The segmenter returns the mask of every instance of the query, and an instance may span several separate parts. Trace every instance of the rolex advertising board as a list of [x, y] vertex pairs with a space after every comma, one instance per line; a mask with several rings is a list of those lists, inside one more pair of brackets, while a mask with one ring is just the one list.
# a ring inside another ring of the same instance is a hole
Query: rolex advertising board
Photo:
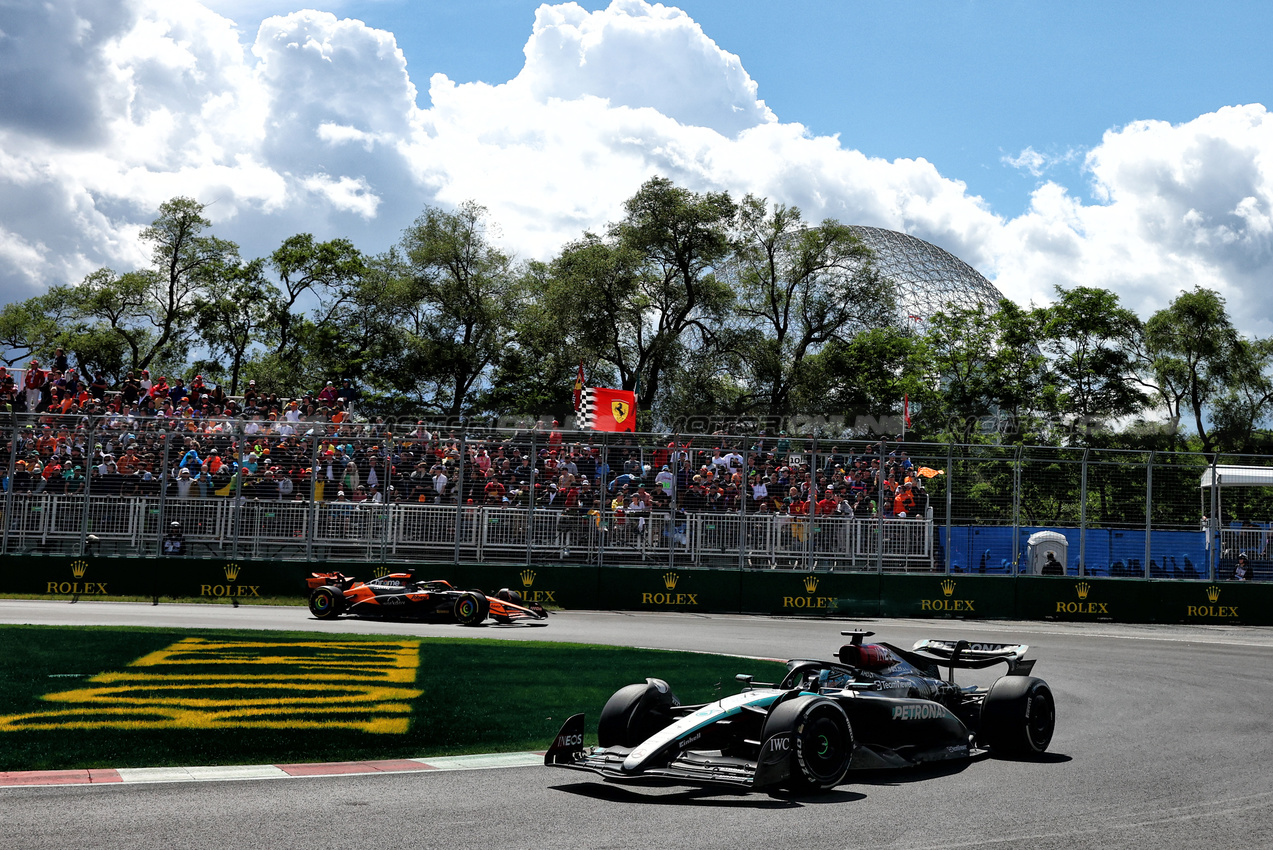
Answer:
[[649, 610], [739, 612], [741, 573], [735, 570], [666, 568], [624, 568], [601, 569], [598, 574], [598, 597], [601, 606], [623, 610]]
[[840, 573], [766, 570], [743, 572], [741, 588], [741, 611], [745, 613], [783, 614], [789, 615], [874, 617], [879, 615], [879, 575], [875, 573]]
[[1109, 579], [1068, 576], [1047, 577], [1023, 576], [1017, 578], [1017, 616], [1024, 619], [1050, 619], [1070, 621], [1145, 622], [1163, 622], [1165, 612], [1161, 611], [1159, 583], [1136, 579]]
[[880, 576], [880, 617], [976, 619], [1011, 619], [1014, 614], [1013, 581], [1002, 578], [959, 574], [945, 575], [887, 575]]
[[31, 594], [50, 597], [73, 597], [86, 598], [112, 596], [140, 596], [153, 595], [157, 562], [121, 558], [54, 556], [11, 556], [0, 559], [0, 593]]

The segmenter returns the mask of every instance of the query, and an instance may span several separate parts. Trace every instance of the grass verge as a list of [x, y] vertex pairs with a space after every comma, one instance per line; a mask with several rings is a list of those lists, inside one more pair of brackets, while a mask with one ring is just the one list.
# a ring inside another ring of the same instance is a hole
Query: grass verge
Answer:
[[763, 681], [780, 674], [781, 665], [722, 656], [559, 643], [213, 630], [4, 626], [0, 636], [0, 770], [340, 761], [544, 749], [570, 713], [587, 712], [589, 742], [595, 743], [596, 719], [605, 700], [618, 688], [649, 676], [667, 679], [684, 702], [704, 702], [738, 691], [733, 675], [747, 671]]

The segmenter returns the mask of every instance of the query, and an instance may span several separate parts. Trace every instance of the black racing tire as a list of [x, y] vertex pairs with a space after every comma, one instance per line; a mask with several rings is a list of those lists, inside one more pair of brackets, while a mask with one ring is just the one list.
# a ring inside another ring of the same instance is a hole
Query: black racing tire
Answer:
[[1014, 758], [1037, 756], [1045, 752], [1052, 738], [1055, 726], [1055, 701], [1049, 686], [1041, 679], [1022, 676], [1003, 676], [991, 686], [983, 702], [978, 740], [996, 756]]
[[485, 602], [485, 597], [481, 594], [470, 591], [465, 591], [458, 596], [453, 605], [452, 613], [457, 623], [466, 626], [477, 626], [486, 619]]
[[850, 722], [844, 710], [832, 699], [809, 695], [794, 698], [778, 705], [766, 719], [761, 738], [762, 742], [778, 733], [790, 733], [792, 737], [791, 756], [791, 774], [783, 785], [791, 791], [804, 792], [829, 790], [842, 782], [850, 766], [854, 747], [854, 739]]
[[485, 592], [479, 589], [471, 589], [467, 592], [474, 594], [480, 599], [481, 615], [481, 620], [484, 621], [489, 614], [490, 610], [490, 601]]
[[344, 596], [337, 589], [329, 586], [324, 586], [315, 589], [311, 594], [309, 600], [309, 610], [314, 617], [320, 619], [333, 619], [337, 617], [343, 608]]
[[673, 718], [664, 710], [680, 703], [663, 680], [650, 680], [645, 683], [628, 685], [613, 694], [603, 708], [598, 721], [598, 743], [602, 748], [615, 746], [634, 747], [670, 724]]

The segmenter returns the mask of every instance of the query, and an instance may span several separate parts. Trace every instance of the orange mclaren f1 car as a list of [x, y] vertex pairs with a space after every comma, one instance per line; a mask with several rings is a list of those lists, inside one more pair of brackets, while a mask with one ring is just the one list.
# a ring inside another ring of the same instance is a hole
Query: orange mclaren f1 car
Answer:
[[363, 582], [337, 572], [311, 573], [307, 580], [310, 612], [318, 619], [333, 619], [343, 614], [384, 619], [407, 619], [437, 622], [453, 622], [469, 626], [479, 625], [489, 618], [501, 624], [547, 620], [547, 614], [541, 605], [524, 602], [519, 592], [503, 589], [490, 596], [479, 590], [460, 590], [444, 580], [416, 581], [410, 572], [395, 573]]

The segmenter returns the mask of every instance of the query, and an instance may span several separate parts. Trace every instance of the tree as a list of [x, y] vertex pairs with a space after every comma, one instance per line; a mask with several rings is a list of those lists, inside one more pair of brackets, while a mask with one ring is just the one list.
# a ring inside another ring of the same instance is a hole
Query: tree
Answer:
[[[307, 331], [305, 324], [322, 326], [331, 321], [340, 310], [355, 299], [358, 284], [367, 271], [366, 259], [348, 239], [336, 239], [317, 243], [311, 233], [290, 236], [271, 255], [269, 264], [278, 276], [282, 289], [267, 304], [272, 316], [274, 332], [271, 346], [275, 355], [286, 355], [296, 351]], [[311, 319], [296, 310], [297, 306], [308, 294], [318, 302]]]
[[[733, 292], [712, 273], [730, 249], [728, 229], [736, 208], [727, 193], [697, 193], [675, 186], [664, 178], [652, 178], [624, 205], [625, 218], [609, 227], [604, 238], [589, 233], [565, 247], [553, 262], [544, 293], [563, 326], [564, 336], [595, 373], [611, 373], [623, 389], [641, 388], [639, 406], [643, 411], [654, 408], [666, 377], [692, 353], [699, 358], [713, 358], [725, 347], [721, 335]], [[702, 374], [700, 363], [692, 371]]]
[[201, 341], [213, 358], [228, 360], [229, 393], [236, 396], [240, 391], [240, 379], [251, 348], [261, 341], [271, 326], [272, 314], [262, 309], [263, 305], [280, 297], [280, 291], [264, 277], [264, 262], [258, 259], [231, 269], [210, 282], [204, 293], [196, 298], [192, 310]]
[[1131, 342], [1141, 335], [1144, 327], [1135, 314], [1121, 306], [1117, 295], [1107, 290], [1087, 287], [1068, 289], [1057, 287], [1058, 302], [1035, 312], [1041, 350], [1050, 356], [1050, 367], [1057, 391], [1055, 407], [1081, 423], [1085, 437], [1090, 438], [1095, 427], [1105, 420], [1133, 415], [1143, 408], [1147, 400], [1135, 383], [1134, 358]]
[[915, 428], [930, 432], [941, 430], [943, 405], [938, 402], [921, 340], [908, 330], [888, 324], [862, 330], [847, 339], [834, 338], [818, 352], [806, 358], [796, 377], [793, 399], [803, 413], [846, 415], [846, 423], [858, 434], [895, 434], [894, 423], [900, 419], [903, 398], [909, 396], [914, 414]]
[[1235, 346], [1229, 383], [1219, 397], [1214, 400], [1212, 413], [1213, 431], [1218, 444], [1229, 451], [1240, 452], [1254, 452], [1268, 449], [1268, 441], [1257, 441], [1257, 430], [1261, 424], [1269, 422], [1271, 405], [1273, 401], [1273, 339], [1239, 340]]
[[1191, 414], [1203, 452], [1210, 453], [1215, 449], [1205, 413], [1210, 404], [1222, 395], [1225, 387], [1239, 366], [1235, 353], [1239, 346], [1239, 337], [1227, 313], [1223, 299], [1215, 291], [1198, 287], [1191, 291], [1183, 292], [1167, 307], [1154, 313], [1145, 325], [1142, 364], [1149, 377], [1144, 382], [1153, 389], [1159, 401], [1167, 408], [1172, 425], [1176, 427], [1186, 413]]
[[198, 328], [194, 316], [195, 305], [208, 287], [240, 265], [237, 245], [203, 233], [212, 223], [202, 216], [204, 206], [190, 199], [178, 197], [163, 204], [153, 224], [142, 231], [141, 239], [151, 244], [151, 267], [119, 274], [107, 268], [96, 270], [75, 286], [51, 288], [44, 301], [50, 309], [74, 323], [82, 337], [93, 340], [93, 349], [127, 351], [127, 367], [139, 369], [184, 361]]
[[623, 388], [632, 389], [642, 377], [641, 407], [649, 410], [658, 394], [665, 372], [690, 350], [705, 354], [716, 346], [716, 337], [733, 294], [711, 271], [727, 255], [730, 246], [728, 228], [737, 208], [727, 193], [696, 193], [676, 186], [665, 178], [651, 178], [624, 205], [625, 217], [610, 228], [609, 235], [618, 250], [621, 261], [638, 262], [627, 315], [640, 321], [629, 329], [638, 356], [635, 369], [623, 375]]
[[511, 338], [510, 315], [515, 314], [520, 297], [519, 282], [509, 257], [495, 247], [489, 239], [486, 208], [468, 201], [453, 213], [429, 207], [404, 234], [400, 251], [379, 262], [384, 275], [373, 275], [360, 289], [360, 300], [371, 313], [359, 320], [378, 331], [369, 351], [374, 356], [378, 381], [395, 392], [404, 393], [442, 414], [457, 416], [469, 410], [475, 398], [470, 397], [489, 377], [489, 370]]
[[923, 336], [920, 355], [940, 382], [941, 392], [929, 397], [929, 404], [941, 408], [946, 422], [947, 437], [966, 442], [986, 423], [993, 422], [997, 440], [1006, 426], [1022, 438], [1031, 429], [1033, 414], [1046, 407], [1051, 392], [1045, 368], [1046, 360], [1033, 341], [1038, 338], [1037, 317], [1004, 298], [994, 311], [984, 305], [965, 307], [950, 306], [929, 318]]
[[747, 383], [758, 413], [778, 416], [792, 413], [793, 397], [807, 358], [832, 339], [848, 340], [861, 330], [889, 325], [895, 316], [892, 285], [878, 276], [870, 263], [870, 252], [847, 227], [830, 220], [811, 228], [802, 221], [799, 209], [776, 204], [771, 209], [766, 201], [748, 194], [739, 205], [732, 257], [723, 267], [722, 275], [733, 287], [737, 298], [735, 310], [743, 327], [748, 331], [743, 358], [748, 367]]

